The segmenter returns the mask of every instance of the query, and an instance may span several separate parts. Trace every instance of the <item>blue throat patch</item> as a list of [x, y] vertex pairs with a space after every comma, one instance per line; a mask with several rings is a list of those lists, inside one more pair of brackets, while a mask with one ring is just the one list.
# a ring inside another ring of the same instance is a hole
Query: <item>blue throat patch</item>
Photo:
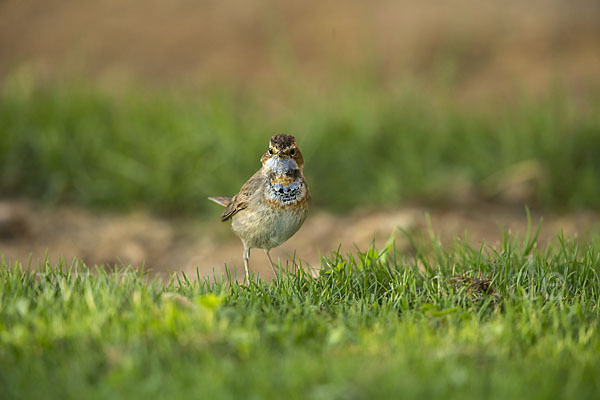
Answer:
[[285, 186], [285, 185], [270, 182], [266, 193], [269, 198], [280, 202], [283, 204], [291, 204], [296, 202], [301, 199], [302, 193], [302, 183], [301, 179], [297, 179], [295, 182], [290, 185]]

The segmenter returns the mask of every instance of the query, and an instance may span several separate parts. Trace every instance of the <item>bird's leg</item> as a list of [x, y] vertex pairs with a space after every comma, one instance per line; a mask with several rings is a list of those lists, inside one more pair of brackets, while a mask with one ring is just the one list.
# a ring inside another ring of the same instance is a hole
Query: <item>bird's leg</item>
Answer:
[[244, 248], [243, 257], [245, 272], [245, 279], [248, 284], [250, 279], [249, 270], [249, 261], [250, 251], [250, 247], [247, 247], [244, 243]]
[[270, 262], [271, 268], [274, 274], [275, 279], [277, 280], [278, 278], [277, 271], [273, 262], [270, 255], [269, 250], [264, 249], [267, 255]]

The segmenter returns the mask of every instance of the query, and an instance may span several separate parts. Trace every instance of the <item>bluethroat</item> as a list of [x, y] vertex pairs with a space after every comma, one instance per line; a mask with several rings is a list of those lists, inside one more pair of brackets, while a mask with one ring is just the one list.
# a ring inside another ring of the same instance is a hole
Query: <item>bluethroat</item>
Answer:
[[270, 262], [273, 273], [277, 276], [269, 251], [283, 243], [299, 230], [307, 216], [310, 199], [310, 193], [303, 174], [304, 160], [293, 135], [277, 134], [271, 137], [268, 149], [261, 158], [262, 167], [243, 185], [239, 193], [232, 197], [209, 197], [209, 199], [226, 208], [220, 217], [223, 222], [231, 219], [232, 229], [243, 243], [243, 257], [246, 279], [249, 280], [249, 257], [251, 248], [259, 248], [265, 250]]

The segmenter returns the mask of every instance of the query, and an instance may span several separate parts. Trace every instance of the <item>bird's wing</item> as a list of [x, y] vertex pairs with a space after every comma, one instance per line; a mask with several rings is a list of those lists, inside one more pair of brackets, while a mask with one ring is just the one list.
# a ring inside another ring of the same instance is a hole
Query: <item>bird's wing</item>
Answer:
[[262, 180], [264, 178], [259, 170], [243, 185], [239, 193], [232, 198], [230, 203], [226, 207], [221, 217], [221, 221], [226, 221], [242, 210], [248, 207], [248, 203], [251, 197], [256, 191], [260, 189]]

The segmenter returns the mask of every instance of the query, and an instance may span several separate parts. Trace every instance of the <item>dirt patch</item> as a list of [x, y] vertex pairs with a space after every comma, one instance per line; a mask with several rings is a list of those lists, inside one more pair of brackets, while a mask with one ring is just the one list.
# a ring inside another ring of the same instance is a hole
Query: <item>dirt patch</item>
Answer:
[[[53, 264], [62, 258], [69, 262], [76, 257], [88, 264], [123, 265], [145, 266], [157, 274], [183, 271], [193, 276], [198, 272], [202, 276], [221, 274], [226, 266], [240, 275], [243, 271], [241, 260], [242, 248], [227, 224], [218, 222], [219, 209], [215, 205], [215, 217], [211, 220], [168, 220], [141, 213], [125, 215], [92, 212], [72, 207], [47, 208], [28, 202], [0, 201], [0, 252], [8, 262], [20, 261], [26, 265], [31, 258], [34, 267], [47, 257]], [[492, 244], [500, 244], [504, 228], [521, 234], [528, 228], [524, 208], [489, 204], [479, 204], [475, 206], [455, 206], [444, 210], [415, 206], [384, 210], [359, 211], [343, 216], [317, 211], [313, 212], [299, 232], [287, 242], [272, 251], [274, 258], [288, 259], [293, 257], [318, 268], [321, 255], [326, 255], [340, 246], [343, 251], [355, 252], [357, 248], [366, 249], [373, 240], [382, 247], [394, 232], [397, 246], [402, 251], [410, 252], [409, 243], [399, 229], [416, 234], [427, 234], [430, 229], [446, 243], [451, 243], [459, 235], [477, 247], [483, 240]], [[567, 215], [545, 214], [540, 239], [542, 244], [563, 231], [569, 235], [586, 236], [599, 231], [600, 215], [596, 212], [580, 212]], [[272, 277], [267, 258], [263, 251], [254, 249], [251, 255], [251, 267], [265, 277]], [[543, 214], [533, 211], [533, 221], [537, 222]]]

